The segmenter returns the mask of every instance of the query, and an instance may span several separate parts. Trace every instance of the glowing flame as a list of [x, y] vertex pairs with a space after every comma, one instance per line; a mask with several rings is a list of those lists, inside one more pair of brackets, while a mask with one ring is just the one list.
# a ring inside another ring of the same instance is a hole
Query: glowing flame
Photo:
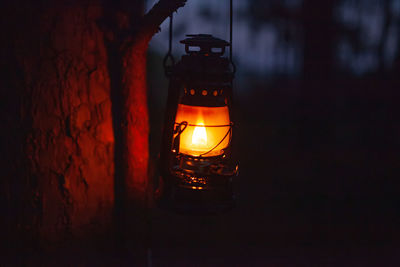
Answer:
[[[201, 126], [196, 126], [194, 129], [192, 137], [192, 144], [198, 146], [203, 147], [207, 146], [207, 137], [206, 128]], [[203, 121], [197, 124], [200, 125], [204, 125]]]
[[[178, 104], [177, 114], [175, 119], [175, 123], [179, 124], [186, 121], [188, 124], [186, 129], [182, 132], [180, 134], [177, 145], [179, 144], [179, 148], [176, 152], [196, 157], [200, 156], [209, 157], [218, 156], [224, 154], [224, 149], [230, 145], [230, 134], [227, 136], [230, 126], [229, 110], [227, 106], [219, 107], [207, 107]], [[175, 134], [173, 138], [177, 138], [179, 134]]]

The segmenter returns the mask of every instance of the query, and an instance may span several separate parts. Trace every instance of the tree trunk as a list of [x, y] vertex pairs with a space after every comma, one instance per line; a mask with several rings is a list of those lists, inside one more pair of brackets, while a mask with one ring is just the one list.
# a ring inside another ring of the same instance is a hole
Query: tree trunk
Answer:
[[145, 42], [136, 44], [129, 48], [123, 56], [123, 68], [124, 68], [122, 80], [123, 84], [124, 110], [123, 118], [127, 118], [124, 122], [123, 133], [126, 136], [122, 139], [128, 141], [124, 146], [125, 150], [123, 154], [128, 158], [124, 161], [128, 166], [124, 166], [127, 172], [127, 177], [132, 178], [127, 181], [127, 195], [131, 198], [130, 202], [139, 202], [145, 205], [146, 199], [144, 199], [146, 195], [148, 157], [148, 139], [149, 133], [146, 84], [146, 55], [148, 43]]
[[109, 58], [109, 66], [111, 81], [112, 110], [115, 141], [115, 219], [118, 242], [123, 245], [129, 240], [133, 242], [132, 235], [137, 239], [134, 243], [143, 243], [145, 229], [147, 201], [147, 196], [150, 190], [147, 170], [148, 166], [148, 139], [149, 133], [146, 84], [146, 59], [147, 43], [134, 44], [125, 51], [121, 49], [117, 42], [106, 41]]
[[[22, 0], [1, 4], [1, 27], [3, 39], [0, 44], [2, 83], [1, 98], [4, 102], [1, 109], [3, 131], [1, 131], [2, 155], [8, 155], [1, 160], [3, 172], [0, 195], [0, 209], [5, 218], [0, 226], [6, 233], [3, 239], [11, 251], [32, 250], [32, 255], [36, 255], [35, 248], [44, 248], [48, 252], [68, 244], [72, 249], [96, 247], [99, 242], [107, 247], [115, 246], [110, 237], [118, 237], [117, 241], [134, 240], [144, 248], [147, 228], [146, 211], [149, 193], [148, 164], [148, 140], [149, 134], [146, 83], [146, 53], [149, 41], [163, 20], [178, 8], [184, 5], [185, 0], [160, 0], [144, 17], [143, 12], [144, 0], [99, 1], [95, 0], [49, 2], [45, 1], [33, 2]], [[111, 231], [114, 224], [116, 231]]]
[[2, 72], [12, 74], [4, 78], [3, 92], [8, 105], [3, 113], [7, 118], [5, 128], [9, 129], [2, 139], [6, 144], [6, 151], [16, 151], [3, 168], [7, 169], [4, 187], [9, 226], [18, 225], [17, 233], [49, 241], [58, 241], [72, 237], [89, 238], [92, 234], [105, 233], [111, 224], [114, 199], [114, 174], [113, 153], [114, 139], [112, 125], [109, 77], [107, 67], [107, 57], [102, 35], [95, 22], [101, 15], [101, 9], [95, 6], [72, 4], [59, 4], [41, 5], [37, 3], [22, 2], [7, 5], [2, 13], [8, 15], [6, 23], [2, 23], [2, 28], [8, 37], [2, 44], [3, 48]]

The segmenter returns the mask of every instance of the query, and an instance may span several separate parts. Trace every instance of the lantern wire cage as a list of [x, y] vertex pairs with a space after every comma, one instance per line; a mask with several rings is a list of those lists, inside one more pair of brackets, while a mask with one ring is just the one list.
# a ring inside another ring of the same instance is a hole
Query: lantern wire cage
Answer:
[[[232, 135], [232, 131], [233, 123], [231, 122], [227, 125], [206, 125], [194, 124], [190, 124], [189, 125], [187, 121], [183, 121], [179, 123], [175, 123], [176, 126], [174, 134], [178, 135], [174, 138], [176, 139], [180, 137], [180, 136], [183, 132], [188, 126], [197, 127], [202, 127], [206, 128], [211, 127], [229, 127], [228, 131], [226, 133], [222, 139], [213, 147], [209, 150], [203, 153], [202, 153], [198, 156], [199, 158], [212, 152], [229, 136], [229, 140], [227, 146], [229, 146], [231, 142]], [[181, 126], [185, 126], [182, 129]]]

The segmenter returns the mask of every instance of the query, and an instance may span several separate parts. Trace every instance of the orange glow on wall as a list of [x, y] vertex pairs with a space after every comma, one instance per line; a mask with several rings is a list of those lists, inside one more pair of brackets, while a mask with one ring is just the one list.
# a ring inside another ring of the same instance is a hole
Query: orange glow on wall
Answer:
[[188, 123], [187, 127], [183, 131], [180, 136], [180, 141], [179, 152], [185, 154], [193, 156], [201, 156], [205, 157], [216, 156], [223, 154], [223, 150], [229, 145], [230, 135], [230, 124], [229, 111], [227, 106], [219, 107], [208, 107], [179, 104], [175, 122], [178, 124], [184, 122], [184, 121]]

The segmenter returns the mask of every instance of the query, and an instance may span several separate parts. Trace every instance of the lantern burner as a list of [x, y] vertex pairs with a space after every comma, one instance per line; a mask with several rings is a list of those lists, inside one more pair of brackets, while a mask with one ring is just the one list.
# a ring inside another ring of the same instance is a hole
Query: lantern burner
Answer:
[[221, 161], [221, 157], [204, 158], [194, 157], [182, 154], [177, 155], [177, 165], [173, 166], [171, 170], [176, 180], [175, 181], [180, 187], [187, 188], [198, 189], [212, 190], [217, 189], [223, 184], [229, 183], [233, 177], [238, 174], [238, 168], [237, 164], [231, 164]]

